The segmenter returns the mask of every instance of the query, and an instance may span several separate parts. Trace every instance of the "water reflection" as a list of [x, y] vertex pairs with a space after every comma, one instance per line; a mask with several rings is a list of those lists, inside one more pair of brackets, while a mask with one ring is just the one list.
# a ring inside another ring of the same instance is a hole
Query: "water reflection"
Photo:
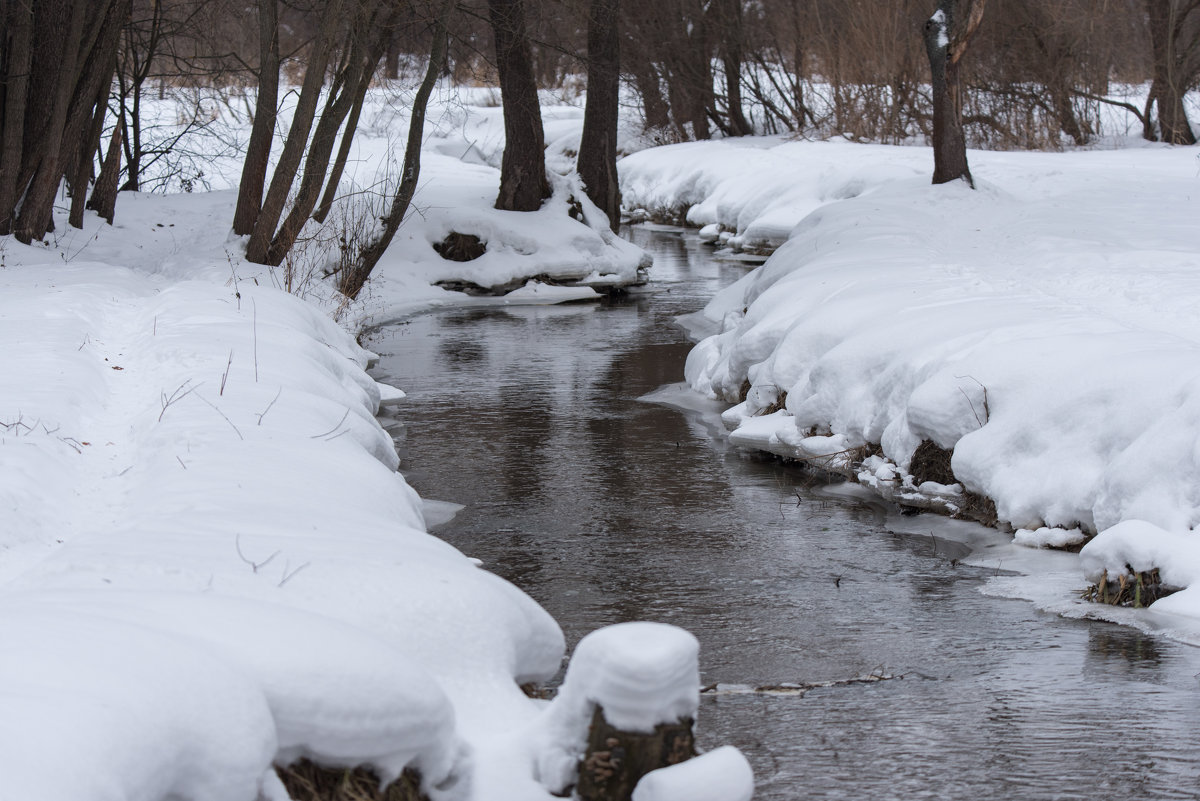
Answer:
[[455, 312], [421, 317], [370, 344], [384, 356], [378, 372], [409, 392], [401, 454], [405, 476], [425, 496], [468, 504], [439, 534], [531, 594], [560, 621], [571, 643], [596, 626], [638, 618], [683, 624], [701, 639], [703, 681], [746, 684], [842, 679], [883, 669], [899, 678], [874, 684], [813, 691], [804, 697], [705, 696], [701, 709], [702, 745], [732, 743], [745, 750], [757, 771], [762, 799], [1021, 799], [1196, 798], [1200, 779], [1199, 651], [1109, 625], [1061, 619], [977, 592], [991, 572], [962, 565], [960, 547], [933, 537], [891, 533], [871, 506], [831, 501], [803, 475], [780, 463], [732, 451], [697, 418], [636, 399], [662, 384], [679, 380], [688, 347], [672, 323], [746, 268], [709, 259], [694, 238], [650, 234], [658, 251], [653, 276], [663, 291], [651, 297], [600, 306]]

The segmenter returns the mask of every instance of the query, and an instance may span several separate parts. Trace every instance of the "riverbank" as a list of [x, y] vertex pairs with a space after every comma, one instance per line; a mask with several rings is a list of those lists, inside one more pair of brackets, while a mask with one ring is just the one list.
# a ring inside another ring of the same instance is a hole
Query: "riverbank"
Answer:
[[[516, 216], [490, 208], [498, 171], [439, 157], [433, 152], [421, 207], [381, 266], [379, 279], [356, 304], [337, 297], [322, 274], [338, 244], [313, 240], [279, 269], [250, 264], [240, 257], [242, 242], [227, 236], [235, 199], [232, 191], [163, 195], [121, 194], [114, 227], [89, 214], [82, 232], [60, 220], [55, 236], [29, 247], [7, 238], [0, 243], [1, 427], [0, 628], [11, 658], [0, 661], [5, 698], [0, 704], [0, 769], [12, 793], [54, 801], [93, 797], [101, 787], [127, 798], [286, 799], [273, 767], [304, 757], [329, 765], [368, 765], [385, 781], [415, 769], [430, 799], [547, 801], [553, 796], [535, 767], [547, 752], [561, 755], [570, 733], [520, 688], [551, 679], [562, 667], [566, 648], [560, 627], [529, 596], [425, 531], [444, 509], [424, 504], [399, 473], [395, 444], [375, 415], [405, 394], [366, 375], [374, 356], [355, 342], [364, 327], [415, 310], [449, 304], [534, 305], [600, 297], [596, 286], [637, 282], [643, 253], [609, 233], [569, 217], [567, 180], [541, 213]], [[489, 253], [473, 262], [444, 262], [432, 246], [451, 230], [481, 235]], [[474, 297], [438, 285], [461, 280], [484, 286], [519, 285], [498, 297]]]
[[677, 145], [622, 161], [624, 196], [630, 208], [681, 207], [693, 225], [721, 225], [744, 242], [796, 225], [768, 262], [716, 296], [702, 314], [711, 331], [689, 357], [687, 380], [695, 390], [734, 405], [724, 416], [732, 441], [792, 458], [817, 462], [907, 506], [973, 507], [977, 519], [991, 516], [1023, 546], [1081, 545], [1080, 578], [1091, 581], [1156, 570], [1173, 594], [1153, 604], [1154, 612], [1200, 619], [1200, 566], [1192, 528], [1200, 516], [1200, 460], [1192, 451], [1200, 436], [1200, 330], [1195, 323], [1200, 255], [1193, 233], [1200, 200], [1195, 148], [1144, 147], [1069, 153], [971, 153], [978, 188], [928, 185], [926, 150], [772, 140]]

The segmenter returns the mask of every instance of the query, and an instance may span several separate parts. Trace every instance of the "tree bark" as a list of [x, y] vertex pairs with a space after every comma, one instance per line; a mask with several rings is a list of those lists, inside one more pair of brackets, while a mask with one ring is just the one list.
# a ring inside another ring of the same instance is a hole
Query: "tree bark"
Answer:
[[643, 105], [644, 124], [645, 130], [666, 130], [670, 125], [670, 116], [666, 102], [663, 97], [659, 75], [653, 64], [649, 60], [639, 57], [634, 60], [633, 65], [634, 80]]
[[[76, 69], [83, 40], [86, 11], [84, 3], [79, 1], [58, 0], [50, 5], [54, 13], [47, 24], [57, 27], [39, 31], [42, 37], [57, 41], [57, 46], [44, 43], [46, 48], [54, 47], [49, 53], [37, 44], [33, 73], [34, 93], [38, 92], [39, 79], [44, 82], [46, 117], [34, 120], [35, 134], [29, 141], [38, 145], [37, 160], [24, 198], [17, 198], [20, 208], [15, 227], [15, 236], [24, 244], [40, 239], [53, 228], [52, 203], [65, 170], [61, 149], [62, 137], [77, 76]], [[37, 55], [45, 54], [39, 65]]]
[[355, 298], [364, 286], [375, 266], [392, 241], [406, 214], [416, 190], [420, 172], [420, 158], [426, 112], [429, 99], [444, 64], [448, 50], [448, 29], [449, 17], [455, 6], [453, 0], [444, 0], [435, 19], [431, 52], [425, 75], [413, 101], [402, 177], [388, 213], [383, 222], [383, 229], [376, 238], [359, 249], [352, 262], [343, 265], [339, 280], [339, 290], [348, 297]]
[[733, 136], [745, 136], [753, 133], [753, 129], [744, 115], [741, 85], [743, 58], [743, 21], [742, 0], [722, 0], [719, 8], [721, 24], [721, 54], [725, 80], [728, 112], [728, 126]]
[[247, 260], [256, 263], [266, 264], [269, 248], [306, 150], [325, 76], [326, 69], [335, 44], [335, 36], [342, 10], [340, 2], [330, 2], [325, 9], [319, 32], [310, 49], [303, 83], [288, 135], [279, 161], [275, 169], [251, 234], [246, 253]]
[[533, 211], [540, 208], [543, 200], [551, 194], [545, 171], [545, 152], [544, 135], [525, 17], [524, 0], [488, 0], [489, 16], [494, 36], [497, 67], [501, 91], [506, 141], [502, 159], [500, 187], [495, 207], [502, 210]]
[[[331, 155], [338, 132], [352, 107], [360, 107], [383, 52], [383, 38], [378, 31], [389, 26], [380, 26], [376, 13], [362, 19], [363, 24], [358, 30], [349, 46], [344, 73], [331, 90], [309, 146], [302, 178], [290, 211], [272, 238], [266, 257], [266, 264], [279, 265], [292, 248], [316, 204], [325, 181]], [[347, 148], [355, 132], [349, 126], [342, 138]]]
[[109, 144], [90, 198], [86, 207], [95, 211], [111, 225], [115, 215], [115, 205], [117, 200], [122, 147], [121, 140], [124, 125], [118, 120], [114, 127]]
[[99, 16], [88, 28], [92, 33], [90, 41], [85, 44], [85, 56], [68, 112], [66, 126], [62, 134], [62, 150], [69, 153], [74, 146], [75, 160], [67, 177], [73, 194], [68, 224], [82, 229], [88, 184], [94, 172], [94, 156], [98, 151], [116, 64], [122, 29], [133, 8], [130, 0], [114, 0], [94, 7]]
[[960, 62], [970, 40], [982, 20], [985, 0], [940, 0], [937, 11], [925, 24], [923, 36], [932, 76], [933, 115], [934, 185], [962, 179], [973, 188], [974, 184], [969, 170], [962, 119], [962, 107]]
[[73, 188], [71, 222], [80, 225], [87, 184], [91, 176], [94, 152], [99, 148], [100, 127], [113, 72], [120, 32], [129, 13], [130, 0], [40, 0], [36, 3], [8, 2], [3, 11], [3, 74], [4, 90], [0, 153], [0, 232], [12, 232], [25, 244], [41, 238], [53, 228], [53, 203], [64, 177]]
[[7, 3], [3, 12], [8, 40], [5, 48], [7, 59], [4, 75], [4, 113], [2, 133], [3, 141], [0, 151], [0, 234], [11, 234], [15, 221], [15, 206], [24, 189], [21, 179], [21, 170], [25, 152], [24, 134], [33, 54], [34, 20], [32, 9], [22, 4]]
[[660, 724], [650, 733], [622, 731], [608, 722], [601, 707], [597, 706], [594, 711], [588, 734], [584, 758], [580, 766], [576, 793], [582, 801], [629, 801], [640, 779], [651, 771], [682, 763], [696, 755], [692, 719], [685, 718], [671, 724]]
[[1152, 48], [1154, 68], [1150, 99], [1157, 107], [1161, 140], [1171, 144], [1190, 145], [1197, 143], [1184, 107], [1184, 97], [1200, 72], [1200, 4], [1186, 0], [1145, 0]]
[[349, 157], [349, 153], [361, 114], [366, 92], [364, 91], [358, 94], [348, 117], [334, 165], [326, 182], [326, 188], [321, 200], [312, 216], [317, 223], [324, 223], [335, 199]]
[[620, 193], [617, 169], [617, 135], [619, 104], [619, 49], [618, 14], [619, 0], [592, 0], [588, 20], [588, 68], [587, 91], [583, 129], [577, 167], [589, 199], [608, 216], [611, 229], [615, 232], [620, 224]]
[[253, 125], [243, 165], [233, 225], [233, 232], [240, 236], [251, 234], [262, 204], [267, 169], [277, 121], [280, 61], [277, 0], [258, 0], [259, 52], [258, 88]]
[[93, 175], [94, 157], [103, 129], [103, 124], [107, 110], [107, 91], [104, 97], [100, 98], [93, 109], [92, 119], [86, 137], [81, 137], [76, 146], [76, 159], [67, 180], [71, 198], [68, 225], [82, 230], [89, 184]]

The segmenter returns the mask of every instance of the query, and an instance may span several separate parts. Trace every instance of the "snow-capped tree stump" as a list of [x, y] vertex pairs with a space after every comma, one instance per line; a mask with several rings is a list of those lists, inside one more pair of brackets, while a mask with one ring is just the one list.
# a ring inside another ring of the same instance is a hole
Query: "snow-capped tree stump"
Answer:
[[699, 702], [698, 641], [681, 628], [657, 623], [639, 622], [614, 625], [590, 633], [577, 646], [562, 687], [543, 718], [537, 772], [542, 783], [553, 792], [568, 792], [572, 786], [581, 801], [629, 801], [640, 779], [652, 771], [682, 763], [695, 755], [692, 728]]
[[596, 706], [590, 726], [585, 756], [580, 766], [576, 792], [582, 801], [628, 801], [641, 778], [651, 771], [677, 764], [695, 756], [693, 722], [692, 718], [685, 718], [675, 723], [658, 724], [650, 733], [620, 730], [607, 721], [601, 708]]

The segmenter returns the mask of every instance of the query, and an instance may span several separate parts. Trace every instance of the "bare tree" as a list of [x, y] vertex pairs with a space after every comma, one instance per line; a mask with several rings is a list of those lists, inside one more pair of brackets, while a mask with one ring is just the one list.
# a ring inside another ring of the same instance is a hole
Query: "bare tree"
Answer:
[[961, 179], [974, 186], [967, 162], [965, 135], [963, 129], [960, 63], [970, 40], [982, 22], [985, 0], [939, 0], [938, 8], [924, 26], [924, 40], [932, 74], [933, 118], [933, 133], [932, 140], [935, 162], [933, 183], [940, 184]]
[[715, 5], [718, 25], [719, 49], [721, 56], [726, 92], [726, 121], [721, 125], [729, 136], [745, 136], [755, 132], [745, 117], [741, 90], [744, 42], [743, 8], [741, 0], [719, 0]]
[[[343, 123], [352, 109], [360, 109], [372, 78], [385, 50], [387, 35], [395, 21], [396, 6], [387, 1], [360, 6], [360, 15], [348, 34], [339, 69], [335, 75], [319, 120], [308, 147], [303, 174], [289, 212], [275, 232], [265, 255], [265, 263], [279, 265], [292, 248], [315, 207], [326, 179], [333, 148]], [[347, 126], [341, 140], [345, 143], [355, 134], [353, 126]], [[252, 234], [251, 245], [256, 240]]]
[[278, 11], [278, 0], [256, 0], [259, 37], [258, 83], [253, 124], [243, 164], [232, 231], [238, 235], [251, 235], [262, 205], [264, 185], [276, 126], [279, 83], [280, 57]]
[[426, 112], [430, 96], [445, 62], [448, 46], [448, 23], [455, 4], [450, 0], [442, 0], [440, 8], [435, 14], [430, 57], [423, 80], [415, 96], [411, 112], [402, 176], [388, 212], [383, 219], [383, 228], [373, 239], [358, 249], [349, 262], [342, 265], [338, 283], [339, 290], [349, 298], [356, 297], [392, 240], [406, 214], [416, 190], [420, 172], [420, 157]]
[[587, 56], [588, 78], [584, 123], [577, 166], [588, 196], [596, 206], [606, 213], [611, 228], [616, 231], [620, 220], [620, 194], [616, 163], [620, 67], [618, 20], [619, 0], [591, 0], [588, 23], [588, 51]]
[[1187, 91], [1195, 86], [1200, 75], [1200, 0], [1145, 0], [1153, 52], [1153, 79], [1149, 101], [1157, 107], [1159, 126], [1162, 140], [1171, 144], [1191, 145], [1197, 142], [1189, 123], [1183, 101]]
[[495, 205], [497, 209], [520, 211], [536, 211], [551, 193], [545, 174], [544, 134], [526, 24], [524, 0], [488, 0], [489, 17], [494, 35], [496, 63], [500, 83], [506, 138], [502, 160], [500, 189]]
[[[128, 0], [40, 0], [33, 2], [7, 2], [0, 13], [0, 78], [4, 91], [0, 149], [0, 233], [15, 233], [19, 240], [28, 243], [53, 229], [53, 202], [64, 177], [72, 183], [74, 193], [83, 197], [91, 173], [92, 155], [98, 148], [108, 86], [112, 77], [120, 31], [130, 11]], [[81, 225], [82, 200], [72, 205], [73, 221]]]

